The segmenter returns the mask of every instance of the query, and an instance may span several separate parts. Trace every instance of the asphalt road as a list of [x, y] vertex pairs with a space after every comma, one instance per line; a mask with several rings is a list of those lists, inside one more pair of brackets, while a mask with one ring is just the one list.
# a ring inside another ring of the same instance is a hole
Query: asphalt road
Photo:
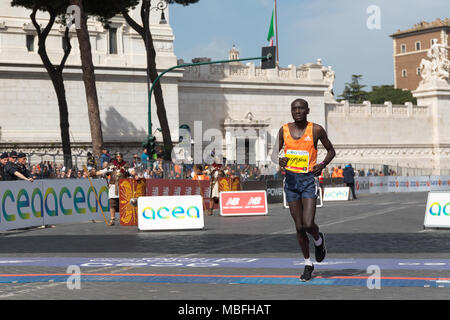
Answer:
[[[427, 193], [367, 194], [354, 201], [325, 203], [324, 207], [317, 209], [316, 221], [326, 237], [328, 255], [324, 263], [315, 265], [314, 279], [306, 284], [297, 280], [303, 269], [303, 259], [296, 239], [294, 226], [289, 213], [281, 204], [271, 204], [267, 216], [235, 217], [205, 216], [205, 230], [191, 231], [138, 232], [137, 227], [114, 226], [109, 228], [102, 221], [62, 225], [52, 228], [11, 231], [0, 233], [0, 299], [23, 299], [126, 300], [131, 299], [160, 300], [243, 300], [364, 299], [422, 299], [441, 300], [450, 298], [450, 230], [423, 230], [423, 224]], [[69, 265], [82, 271], [81, 283], [74, 280], [68, 285]], [[368, 278], [379, 271], [381, 282], [372, 279], [373, 290], [368, 287]], [[366, 270], [370, 266], [377, 271]]]

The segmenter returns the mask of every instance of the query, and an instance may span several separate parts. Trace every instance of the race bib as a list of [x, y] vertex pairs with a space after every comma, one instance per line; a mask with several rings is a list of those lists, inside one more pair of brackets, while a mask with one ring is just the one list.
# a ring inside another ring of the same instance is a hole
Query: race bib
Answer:
[[285, 157], [289, 159], [288, 160], [286, 167], [286, 171], [287, 170], [298, 173], [307, 173], [308, 171], [309, 159], [309, 154], [307, 151], [297, 150], [287, 150], [286, 154], [285, 152]]

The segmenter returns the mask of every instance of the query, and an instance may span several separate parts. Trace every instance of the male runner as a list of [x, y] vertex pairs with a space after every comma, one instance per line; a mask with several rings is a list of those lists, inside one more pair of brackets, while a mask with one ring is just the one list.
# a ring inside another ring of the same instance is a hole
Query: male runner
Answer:
[[[295, 223], [297, 236], [305, 261], [304, 272], [299, 279], [303, 281], [309, 281], [312, 277], [314, 266], [310, 259], [308, 233], [313, 237], [315, 248], [315, 260], [320, 263], [325, 257], [326, 253], [325, 238], [314, 221], [316, 209], [317, 185], [315, 176], [319, 176], [324, 168], [335, 157], [335, 151], [332, 144], [329, 140], [326, 132], [320, 125], [306, 121], [310, 110], [307, 101], [303, 99], [295, 99], [291, 105], [291, 112], [294, 122], [284, 124], [279, 131], [279, 153], [284, 146], [284, 156], [279, 159], [279, 165], [285, 169], [285, 192], [291, 215]], [[317, 164], [317, 146], [319, 139], [328, 152], [323, 162]]]

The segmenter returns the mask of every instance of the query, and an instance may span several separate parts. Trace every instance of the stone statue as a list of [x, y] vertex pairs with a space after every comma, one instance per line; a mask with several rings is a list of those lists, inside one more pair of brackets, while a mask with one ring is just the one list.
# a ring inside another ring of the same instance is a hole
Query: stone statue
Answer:
[[427, 52], [427, 56], [429, 60], [425, 59], [421, 59], [420, 67], [421, 77], [424, 79], [420, 82], [419, 86], [427, 85], [425, 84], [438, 81], [441, 82], [448, 82], [450, 70], [450, 62], [447, 58], [447, 50], [445, 46], [441, 44], [433, 44]]
[[328, 68], [324, 67], [322, 69], [324, 80], [329, 85], [327, 91], [333, 95], [333, 90], [335, 78], [335, 72], [333, 71], [331, 66], [328, 66]]

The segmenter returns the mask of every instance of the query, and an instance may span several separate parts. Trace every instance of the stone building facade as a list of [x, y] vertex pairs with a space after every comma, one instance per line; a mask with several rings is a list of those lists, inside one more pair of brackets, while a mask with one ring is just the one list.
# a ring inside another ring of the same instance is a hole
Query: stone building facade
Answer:
[[427, 57], [427, 52], [434, 43], [439, 43], [447, 47], [447, 54], [450, 47], [450, 18], [442, 19], [437, 19], [432, 22], [421, 22], [415, 25], [411, 28], [407, 30], [398, 31], [391, 35], [393, 42], [394, 76], [394, 82], [395, 88], [407, 89], [411, 91], [415, 90], [418, 86], [422, 78], [420, 74], [420, 64], [421, 60]]
[[[333, 94], [334, 71], [319, 59], [315, 62], [263, 70], [255, 63], [238, 63], [196, 66], [169, 72], [161, 79], [167, 113], [173, 141], [178, 142], [181, 127], [190, 127], [193, 142], [201, 140], [203, 144], [191, 146], [196, 150], [207, 148], [212, 138], [207, 134], [211, 128], [220, 133], [220, 146], [226, 159], [239, 161], [241, 156], [260, 164], [268, 161], [279, 129], [285, 123], [291, 121], [290, 105], [293, 100], [300, 97], [306, 99], [310, 106], [309, 120], [322, 125], [326, 130], [337, 151], [336, 163], [375, 163], [433, 169], [436, 174], [442, 169], [450, 169], [450, 142], [445, 136], [450, 123], [444, 115], [447, 107], [438, 94], [434, 96], [434, 91], [419, 92], [418, 105], [407, 104], [403, 105], [372, 105], [367, 102], [357, 106], [335, 101]], [[9, 3], [1, 2], [0, 7], [0, 141], [0, 151], [13, 149], [40, 154], [61, 154], [58, 106], [53, 87], [37, 53], [37, 42], [27, 10], [9, 7]], [[120, 16], [112, 20], [112, 32], [91, 19], [89, 23], [105, 145], [113, 151], [120, 150], [128, 155], [141, 151], [141, 144], [147, 136], [147, 79], [145, 71], [145, 53], [142, 39]], [[85, 155], [90, 149], [90, 135], [84, 86], [81, 77], [80, 59], [76, 35], [72, 30], [72, 51], [64, 73], [69, 112], [70, 130], [74, 154]], [[151, 27], [157, 53], [157, 70], [162, 71], [179, 63], [173, 49], [174, 39], [167, 8], [164, 13], [168, 23], [159, 24], [160, 13], [152, 10]], [[51, 59], [56, 62], [62, 57], [62, 29], [55, 25], [48, 40], [48, 48]], [[162, 140], [155, 106], [152, 110], [153, 128], [158, 141]], [[229, 56], [244, 58], [238, 49], [233, 46]], [[46, 16], [42, 13], [37, 17], [43, 26], [46, 22]], [[325, 150], [320, 146], [319, 159], [325, 156]], [[132, 15], [139, 21], [138, 9]]]

